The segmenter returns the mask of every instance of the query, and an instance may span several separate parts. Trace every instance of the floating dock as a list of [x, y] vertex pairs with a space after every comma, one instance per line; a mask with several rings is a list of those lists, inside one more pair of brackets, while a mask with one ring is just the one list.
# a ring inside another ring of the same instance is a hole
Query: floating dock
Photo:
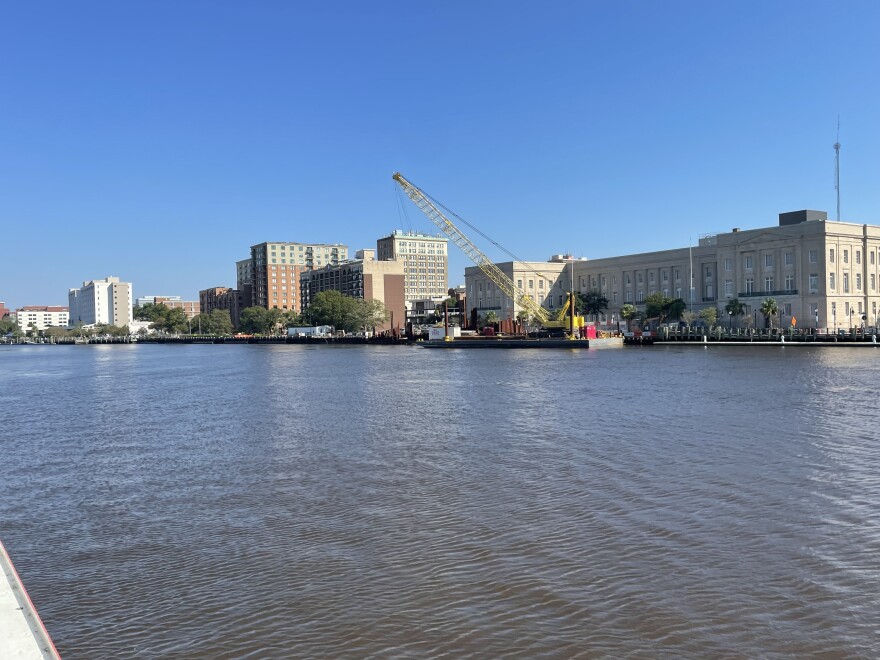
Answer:
[[21, 581], [3, 544], [0, 541], [0, 567], [4, 576], [0, 579], [0, 657], [4, 660], [61, 660]]
[[547, 338], [539, 339], [523, 338], [487, 337], [485, 338], [461, 338], [450, 341], [434, 340], [417, 343], [424, 348], [455, 349], [579, 349], [615, 347], [624, 345], [621, 338], [577, 340]]

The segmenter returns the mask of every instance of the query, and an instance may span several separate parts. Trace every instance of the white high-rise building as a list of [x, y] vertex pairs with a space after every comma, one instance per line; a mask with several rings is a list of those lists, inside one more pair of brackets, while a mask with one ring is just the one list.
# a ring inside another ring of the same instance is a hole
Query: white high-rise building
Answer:
[[101, 280], [84, 281], [82, 288], [69, 289], [69, 326], [75, 326], [78, 322], [84, 325], [105, 324], [121, 327], [132, 324], [132, 283], [123, 282], [117, 277], [108, 277]]

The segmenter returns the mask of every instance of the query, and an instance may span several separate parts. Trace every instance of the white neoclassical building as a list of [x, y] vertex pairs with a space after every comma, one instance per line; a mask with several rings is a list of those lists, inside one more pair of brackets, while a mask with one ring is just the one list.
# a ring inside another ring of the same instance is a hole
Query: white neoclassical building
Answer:
[[[767, 297], [777, 300], [782, 324], [789, 325], [794, 318], [797, 327], [841, 329], [863, 325], [877, 327], [880, 302], [880, 226], [829, 221], [825, 212], [805, 210], [779, 214], [779, 225], [702, 236], [696, 246], [654, 252], [586, 260], [565, 261], [557, 257], [549, 262], [510, 262], [497, 264], [526, 293], [549, 308], [557, 307], [558, 295], [573, 284], [576, 291], [600, 290], [609, 301], [607, 315], [619, 318], [620, 308], [628, 303], [642, 310], [646, 296], [656, 293], [684, 300], [696, 312], [709, 305], [717, 308], [721, 320], [726, 304], [735, 297], [745, 305], [745, 313], [760, 324], [760, 306]], [[471, 267], [465, 273], [469, 309], [475, 307], [481, 312], [493, 309], [503, 318], [514, 318], [520, 308], [493, 288], [479, 268]]]

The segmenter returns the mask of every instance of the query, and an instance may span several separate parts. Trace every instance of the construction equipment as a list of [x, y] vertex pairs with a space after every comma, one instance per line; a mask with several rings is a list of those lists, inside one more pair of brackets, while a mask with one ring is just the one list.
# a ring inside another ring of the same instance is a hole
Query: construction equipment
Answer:
[[568, 328], [573, 336], [575, 328], [583, 328], [583, 317], [569, 317], [567, 324], [565, 320], [566, 314], [571, 305], [574, 292], [570, 292], [564, 307], [554, 316], [534, 299], [517, 288], [514, 282], [487, 257], [421, 190], [406, 179], [399, 173], [394, 173], [393, 178], [401, 187], [406, 194], [433, 223], [468, 256], [499, 289], [519, 306], [525, 310], [545, 328]]

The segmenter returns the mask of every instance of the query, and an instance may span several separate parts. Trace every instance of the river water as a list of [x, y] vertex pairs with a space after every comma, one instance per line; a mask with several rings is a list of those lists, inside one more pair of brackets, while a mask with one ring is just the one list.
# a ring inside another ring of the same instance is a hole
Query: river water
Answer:
[[650, 657], [879, 657], [880, 629], [880, 350], [869, 348], [648, 347], [595, 351], [430, 351], [415, 347], [201, 346], [0, 346], [0, 534], [63, 658]]

